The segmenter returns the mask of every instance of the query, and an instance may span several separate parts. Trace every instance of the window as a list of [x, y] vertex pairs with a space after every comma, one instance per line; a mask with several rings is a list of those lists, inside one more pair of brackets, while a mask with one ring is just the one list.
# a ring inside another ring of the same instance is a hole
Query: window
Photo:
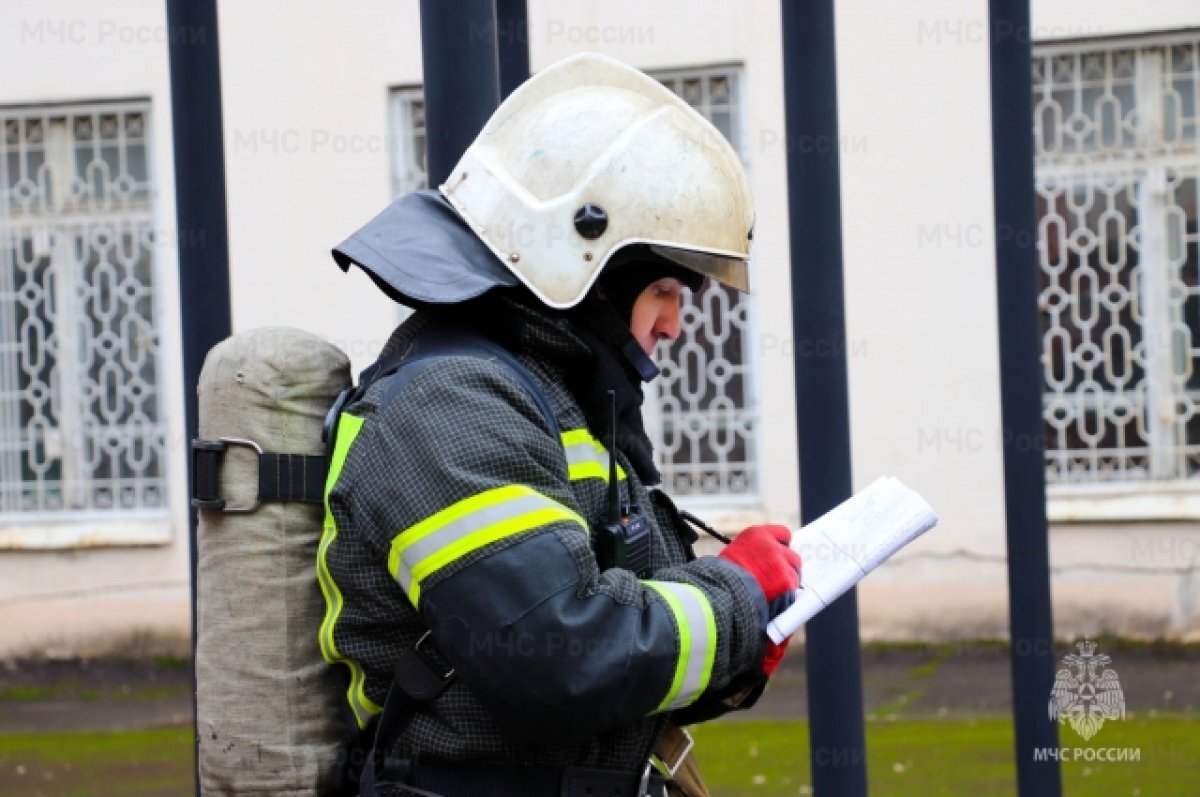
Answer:
[[[677, 496], [752, 496], [756, 488], [754, 438], [757, 422], [751, 390], [751, 372], [748, 355], [750, 306], [746, 296], [711, 282], [700, 294], [686, 298], [682, 318], [683, 333], [675, 344], [658, 354], [661, 375], [655, 382], [656, 407], [647, 407], [648, 423], [662, 467], [665, 485]], [[423, 94], [420, 88], [394, 88], [390, 98], [393, 144], [391, 148], [393, 198], [425, 186], [425, 135]], [[704, 115], [732, 142], [739, 141], [738, 69], [726, 67], [696, 71], [657, 73], [655, 77]]]
[[145, 101], [0, 110], [0, 453], [0, 511], [7, 520], [56, 521], [139, 512], [167, 512], [165, 435], [159, 388], [160, 371], [154, 274], [153, 181], [150, 173], [149, 106]]
[[[752, 390], [752, 371], [748, 352], [751, 310], [749, 297], [709, 280], [705, 288], [686, 300], [682, 317], [682, 335], [670, 348], [660, 347], [657, 360], [663, 374], [654, 382], [660, 412], [656, 448], [660, 456], [665, 487], [676, 496], [696, 497], [707, 496], [753, 496], [756, 490], [755, 437], [758, 421]], [[740, 139], [738, 87], [739, 69], [726, 67], [684, 72], [658, 73], [654, 76], [709, 120], [736, 147]]]
[[391, 186], [393, 199], [416, 190], [423, 189], [427, 186], [426, 163], [427, 148], [425, 130], [425, 108], [422, 88], [394, 88], [390, 95], [390, 111], [391, 165], [392, 173]]
[[1044, 418], [1047, 481], [1053, 484], [1177, 484], [1200, 475], [1200, 294], [1197, 207], [1200, 173], [1200, 41], [1193, 37], [1109, 45], [1047, 45], [1035, 49], [1033, 100], [1043, 336]]

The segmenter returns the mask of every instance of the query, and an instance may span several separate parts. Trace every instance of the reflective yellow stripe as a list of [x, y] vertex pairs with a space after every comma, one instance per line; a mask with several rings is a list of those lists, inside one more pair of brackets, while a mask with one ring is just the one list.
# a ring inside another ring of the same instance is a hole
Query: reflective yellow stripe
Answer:
[[421, 584], [436, 572], [467, 555], [499, 540], [532, 530], [557, 521], [572, 521], [586, 531], [588, 525], [579, 515], [561, 504], [524, 485], [508, 485], [480, 493], [459, 501], [403, 531], [393, 539], [388, 562], [389, 571], [401, 586], [415, 607], [419, 604]]
[[580, 428], [578, 429], [570, 430], [560, 433], [561, 440], [564, 447], [568, 447], [583, 442], [595, 442], [595, 438], [592, 436], [587, 428]]
[[[609, 478], [608, 450], [584, 428], [580, 428], [561, 433], [561, 441], [568, 463], [570, 481], [576, 481], [589, 478], [599, 478], [607, 483]], [[618, 463], [617, 468], [618, 480], [626, 480], [626, 473]]]
[[338, 422], [335, 446], [324, 490], [324, 505], [325, 509], [323, 531], [318, 553], [317, 567], [318, 579], [326, 604], [326, 613], [318, 633], [320, 648], [324, 659], [332, 664], [345, 663], [352, 674], [346, 696], [360, 728], [365, 728], [371, 717], [381, 711], [381, 707], [369, 699], [365, 693], [365, 675], [360, 665], [355, 661], [347, 658], [338, 651], [334, 641], [334, 629], [344, 604], [344, 599], [328, 568], [327, 557], [328, 549], [337, 537], [338, 532], [329, 504], [329, 496], [340, 475], [350, 448], [360, 432], [363, 424], [362, 418], [343, 413]]
[[689, 584], [675, 582], [643, 581], [645, 585], [655, 590], [667, 603], [678, 631], [680, 650], [671, 684], [657, 711], [674, 710], [688, 705], [696, 700], [708, 686], [715, 658], [717, 639], [715, 616], [708, 598], [696, 587]]

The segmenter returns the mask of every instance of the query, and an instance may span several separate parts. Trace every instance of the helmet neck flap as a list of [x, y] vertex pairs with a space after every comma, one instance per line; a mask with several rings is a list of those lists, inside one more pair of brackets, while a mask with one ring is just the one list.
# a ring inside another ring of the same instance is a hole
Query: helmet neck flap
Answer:
[[408, 306], [454, 304], [478, 297], [493, 287], [517, 287], [521, 282], [499, 262], [437, 190], [423, 190], [404, 195], [332, 250], [333, 259], [345, 271], [357, 264], [391, 299]]

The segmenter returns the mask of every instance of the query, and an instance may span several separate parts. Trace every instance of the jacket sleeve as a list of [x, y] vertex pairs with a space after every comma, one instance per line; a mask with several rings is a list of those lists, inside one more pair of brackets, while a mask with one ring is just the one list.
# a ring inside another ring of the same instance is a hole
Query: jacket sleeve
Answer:
[[[724, 685], [713, 684], [693, 702], [672, 712], [672, 720], [676, 725], [683, 726], [711, 720], [733, 711], [745, 710], [754, 706], [761, 695], [769, 678], [758, 665], [738, 673]], [[660, 529], [673, 531], [689, 561], [695, 560], [693, 545], [700, 539], [694, 528], [684, 521], [673, 500], [658, 488], [650, 491], [651, 504]], [[769, 608], [761, 591], [748, 575], [739, 571], [746, 579], [748, 591], [755, 596], [754, 606], [759, 627], [764, 630], [769, 620]], [[693, 575], [689, 572], [676, 574], [669, 572], [659, 576], [679, 575], [684, 581]], [[760, 662], [762, 658], [755, 658], [755, 662]]]
[[587, 736], [652, 714], [687, 707], [707, 691], [719, 690], [762, 658], [762, 643], [754, 590], [739, 569], [706, 557], [642, 581], [626, 570], [599, 571], [589, 543], [591, 530], [574, 502], [562, 441], [555, 439], [531, 397], [504, 365], [478, 358], [448, 358], [429, 367], [364, 425], [346, 460], [358, 476], [349, 495], [359, 529], [387, 562], [388, 571], [429, 626], [440, 649], [465, 684], [494, 712], [495, 719], [519, 733]]

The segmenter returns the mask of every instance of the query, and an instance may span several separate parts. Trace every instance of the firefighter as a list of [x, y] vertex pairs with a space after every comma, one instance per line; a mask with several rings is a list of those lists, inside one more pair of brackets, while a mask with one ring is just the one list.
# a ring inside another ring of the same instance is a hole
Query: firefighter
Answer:
[[[765, 637], [765, 627], [798, 587], [800, 562], [782, 525], [748, 528], [715, 558], [692, 554], [696, 533], [657, 486], [660, 480], [642, 421], [643, 385], [656, 375], [653, 347], [679, 335], [681, 297], [710, 278], [744, 291], [753, 221], [750, 192], [739, 158], [715, 128], [658, 82], [610, 58], [583, 53], [531, 77], [501, 105], [441, 188], [403, 197], [334, 250], [340, 267], [360, 266], [388, 295], [417, 310], [390, 336], [380, 362], [441, 352], [377, 381], [341, 412], [328, 487], [330, 515], [317, 565], [329, 608], [319, 637], [325, 659], [345, 666], [348, 703], [359, 729], [379, 746], [363, 778], [370, 786], [444, 795], [661, 794], [673, 771], [673, 788], [702, 795], [677, 728], [753, 704], [784, 651]], [[512, 356], [479, 356], [461, 347], [463, 330]]]

